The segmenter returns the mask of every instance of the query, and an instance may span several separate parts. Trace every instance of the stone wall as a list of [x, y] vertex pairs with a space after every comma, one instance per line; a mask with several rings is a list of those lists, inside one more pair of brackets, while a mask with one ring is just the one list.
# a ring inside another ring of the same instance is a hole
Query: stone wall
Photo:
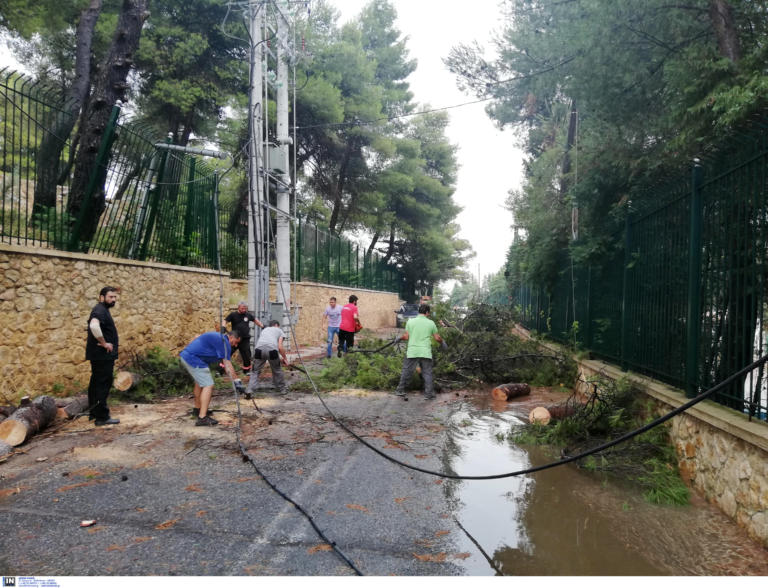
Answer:
[[[362, 289], [357, 289], [305, 282], [299, 282], [291, 285], [291, 296], [295, 297], [299, 308], [296, 336], [300, 346], [321, 344], [327, 337], [326, 324], [323, 319], [323, 313], [331, 296], [336, 297], [338, 306], [346, 305], [351, 294], [358, 296], [358, 312], [363, 328], [395, 327], [395, 312], [402, 302], [396, 294]], [[247, 282], [243, 280], [232, 280], [229, 287], [230, 295], [228, 301], [231, 309], [235, 308], [239, 300], [245, 300], [247, 293]], [[276, 285], [273, 281], [270, 285], [270, 300], [276, 300]]]
[[[54, 394], [60, 395], [83, 390], [87, 385], [91, 367], [84, 359], [87, 319], [102, 287], [109, 284], [120, 289], [120, 297], [112, 312], [120, 335], [120, 355], [118, 366], [129, 361], [132, 355], [157, 346], [177, 352], [200, 333], [215, 329], [219, 320], [220, 278], [215, 271], [0, 244], [0, 404], [11, 404], [24, 395]], [[325, 339], [322, 323], [322, 312], [330, 294], [345, 302], [352, 292], [360, 298], [360, 312], [364, 327], [394, 326], [394, 311], [399, 305], [397, 294], [355, 290], [313, 284], [298, 284], [293, 287], [300, 312], [296, 331], [300, 345], [318, 344]], [[224, 275], [224, 314], [246, 295], [247, 283], [241, 280], [231, 280]]]

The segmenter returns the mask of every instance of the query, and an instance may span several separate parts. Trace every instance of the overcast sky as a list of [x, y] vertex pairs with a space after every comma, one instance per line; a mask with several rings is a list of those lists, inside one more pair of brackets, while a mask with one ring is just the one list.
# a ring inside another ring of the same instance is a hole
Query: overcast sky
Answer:
[[[451, 122], [447, 133], [450, 141], [459, 146], [458, 159], [460, 167], [454, 201], [464, 209], [457, 219], [462, 228], [460, 236], [470, 241], [477, 256], [470, 261], [468, 269], [475, 277], [495, 273], [503, 266], [512, 237], [513, 217], [504, 207], [508, 190], [519, 187], [522, 175], [522, 153], [514, 147], [515, 142], [511, 130], [497, 131], [484, 111], [484, 102], [448, 110]], [[403, 35], [408, 37], [407, 45], [410, 57], [418, 60], [418, 67], [408, 80], [417, 102], [428, 103], [433, 107], [446, 107], [474, 100], [474, 96], [464, 94], [457, 89], [454, 76], [446, 69], [441, 60], [447, 56], [452, 46], [477, 40], [480, 44], [490, 38], [490, 32], [501, 23], [496, 0], [476, 0], [472, 2], [461, 2], [457, 0], [390, 0], [399, 15], [397, 25]], [[341, 11], [343, 23], [354, 18], [367, 2], [363, 0], [328, 0]]]

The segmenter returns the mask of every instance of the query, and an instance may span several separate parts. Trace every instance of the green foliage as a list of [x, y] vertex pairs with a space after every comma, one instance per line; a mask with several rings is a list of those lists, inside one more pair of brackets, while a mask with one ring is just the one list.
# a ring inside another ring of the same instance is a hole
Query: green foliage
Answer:
[[[536, 424], [524, 427], [510, 434], [510, 438], [519, 444], [543, 444], [566, 448], [569, 455], [576, 455], [643, 426], [652, 420], [650, 405], [641, 402], [627, 380], [611, 381], [596, 379], [591, 382], [594, 391], [587, 403], [579, 407], [572, 415], [552, 422], [547, 426]], [[688, 504], [690, 492], [679, 476], [675, 451], [664, 426], [657, 426], [620, 445], [600, 453], [590, 455], [580, 461], [579, 465], [586, 470], [605, 472], [620, 479], [630, 480], [643, 489], [645, 499], [652, 503], [679, 505]]]
[[128, 365], [124, 368], [141, 376], [141, 381], [131, 389], [125, 392], [113, 391], [116, 398], [129, 401], [150, 402], [159, 398], [185, 395], [191, 392], [193, 383], [188, 373], [181, 365], [177, 356], [162, 347], [154, 347], [141, 354], [136, 354]]
[[[663, 193], [643, 188], [684, 170], [683, 164], [765, 109], [768, 84], [766, 72], [768, 16], [763, 3], [746, 0], [676, 4], [655, 0], [638, 3], [632, 0], [560, 2], [529, 0], [505, 3], [504, 30], [495, 38], [495, 54], [488, 57], [478, 45], [463, 45], [453, 48], [447, 62], [463, 86], [485, 99], [492, 98], [486, 111], [500, 126], [513, 125], [520, 132], [527, 155], [525, 184], [509, 196], [508, 204], [522, 237], [509, 251], [524, 282], [551, 288], [556, 282], [559, 254], [570, 247], [575, 259], [586, 260], [621, 242], [617, 234], [630, 202], [646, 204]], [[571, 210], [578, 206], [578, 241], [572, 235]], [[733, 19], [720, 18], [721, 10]]]

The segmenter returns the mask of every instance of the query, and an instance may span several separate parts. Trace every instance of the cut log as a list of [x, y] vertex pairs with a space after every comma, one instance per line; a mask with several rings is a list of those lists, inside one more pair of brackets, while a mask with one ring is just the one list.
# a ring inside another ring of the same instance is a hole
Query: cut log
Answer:
[[68, 399], [70, 400], [63, 408], [67, 419], [72, 419], [88, 411], [89, 405], [87, 396], [79, 396]]
[[526, 383], [508, 383], [506, 384], [502, 384], [494, 387], [491, 393], [494, 399], [507, 401], [517, 397], [529, 395], [530, 393], [530, 386]]
[[21, 407], [0, 424], [0, 441], [4, 442], [11, 446], [19, 445], [36, 433], [48, 426], [56, 418], [57, 410], [55, 399], [49, 396], [40, 396], [26, 406]]
[[0, 441], [0, 458], [4, 457], [5, 456], [13, 451], [13, 447], [6, 443], [2, 441]]
[[127, 371], [119, 371], [116, 376], [113, 384], [116, 389], [124, 392], [129, 390], [138, 384], [142, 379], [141, 375]]
[[530, 423], [538, 423], [543, 425], [547, 425], [551, 421], [551, 416], [548, 410], [544, 407], [535, 407], [529, 414], [529, 419]]

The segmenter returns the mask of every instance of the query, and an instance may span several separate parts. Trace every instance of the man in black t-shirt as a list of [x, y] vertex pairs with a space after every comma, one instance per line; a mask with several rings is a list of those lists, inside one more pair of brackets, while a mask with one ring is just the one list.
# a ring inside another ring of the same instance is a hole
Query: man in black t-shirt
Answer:
[[86, 350], [86, 358], [91, 364], [91, 376], [88, 389], [89, 407], [89, 419], [95, 420], [95, 426], [118, 424], [119, 420], [110, 417], [109, 409], [107, 405], [107, 397], [112, 384], [114, 365], [118, 355], [118, 333], [109, 309], [115, 306], [118, 296], [117, 289], [108, 285], [100, 291], [98, 304], [94, 306], [88, 318]]
[[242, 362], [242, 368], [244, 372], [248, 372], [252, 368], [250, 344], [251, 336], [251, 323], [258, 325], [261, 329], [265, 327], [252, 313], [248, 312], [247, 302], [241, 301], [237, 305], [237, 310], [230, 313], [224, 320], [221, 327], [226, 328], [226, 322], [231, 323], [231, 329], [240, 336], [240, 341], [237, 347], [240, 353]]

